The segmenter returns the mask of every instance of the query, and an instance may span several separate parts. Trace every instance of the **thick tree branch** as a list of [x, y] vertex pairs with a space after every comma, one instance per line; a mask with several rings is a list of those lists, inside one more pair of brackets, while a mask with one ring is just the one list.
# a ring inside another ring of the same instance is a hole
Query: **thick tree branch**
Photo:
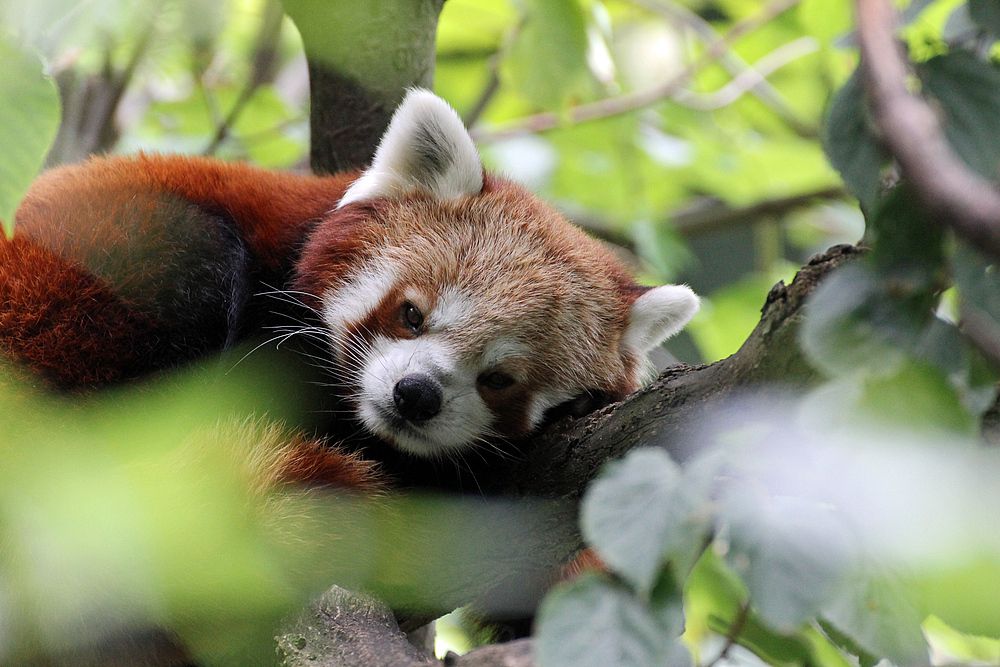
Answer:
[[730, 357], [710, 365], [695, 367], [680, 365], [667, 368], [653, 384], [621, 401], [583, 419], [557, 423], [537, 438], [523, 459], [508, 462], [488, 483], [491, 491], [523, 496], [561, 496], [578, 497], [606, 461], [620, 457], [635, 447], [655, 444], [666, 446], [676, 458], [683, 460], [692, 453], [682, 448], [688, 443], [691, 424], [718, 400], [760, 385], [802, 385], [816, 382], [820, 377], [806, 363], [799, 350], [797, 338], [806, 299], [818, 283], [834, 269], [857, 258], [861, 251], [852, 246], [838, 246], [810, 261], [787, 287], [780, 281], [768, 294], [759, 323], [742, 347]]
[[989, 182], [971, 170], [954, 152], [943, 134], [939, 121], [930, 105], [907, 87], [908, 60], [895, 36], [897, 16], [889, 0], [857, 0], [857, 20], [862, 63], [874, 114], [874, 120], [890, 152], [898, 162], [904, 174], [939, 220], [978, 248], [994, 256], [1000, 255], [1000, 192]]

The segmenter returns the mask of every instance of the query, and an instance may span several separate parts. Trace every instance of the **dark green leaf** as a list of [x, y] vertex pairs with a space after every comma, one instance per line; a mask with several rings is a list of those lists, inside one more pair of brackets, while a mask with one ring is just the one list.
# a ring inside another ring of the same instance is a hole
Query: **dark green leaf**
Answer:
[[36, 56], [28, 54], [4, 41], [2, 30], [0, 30], [0, 124], [0, 144], [3, 148], [3, 156], [0, 160], [0, 224], [9, 236], [13, 231], [15, 210], [25, 192], [43, 164], [45, 156], [53, 141], [59, 124], [60, 104], [57, 90], [52, 80], [43, 75], [41, 62]]
[[904, 315], [889, 299], [885, 286], [874, 271], [862, 265], [855, 264], [843, 267], [830, 276], [815, 290], [808, 303], [807, 314], [800, 335], [801, 345], [811, 363], [828, 375], [835, 376], [865, 368], [870, 372], [885, 372], [891, 370], [905, 359], [905, 349], [911, 348], [919, 335], [919, 326]]
[[973, 21], [982, 29], [995, 38], [1000, 38], [1000, 1], [996, 0], [968, 0], [968, 11]]
[[[873, 655], [875, 659], [887, 659], [898, 667], [928, 664], [928, 646], [920, 627], [923, 617], [901, 584], [890, 575], [879, 573], [871, 566], [850, 577], [823, 610], [823, 617], [860, 649]], [[836, 633], [827, 633], [835, 639]]]
[[816, 616], [841, 582], [853, 557], [851, 535], [836, 511], [812, 500], [788, 496], [771, 496], [761, 487], [750, 481], [727, 485], [721, 518], [729, 543], [726, 561], [746, 583], [751, 601], [763, 621], [780, 632], [789, 633]]
[[980, 59], [966, 51], [954, 50], [944, 55], [935, 57], [916, 66], [925, 91], [932, 96], [942, 111], [944, 131], [954, 150], [970, 167], [986, 178], [996, 178], [1000, 162], [1000, 134], [995, 129], [1000, 126], [1000, 72], [994, 64]]
[[543, 667], [658, 667], [672, 663], [680, 655], [675, 646], [683, 627], [683, 612], [680, 597], [652, 606], [640, 601], [624, 586], [598, 574], [586, 574], [555, 589], [544, 601], [540, 609], [536, 633], [538, 662]]
[[920, 302], [914, 305], [923, 315], [932, 304], [934, 295], [943, 285], [944, 245], [944, 228], [930, 218], [916, 193], [907, 184], [901, 184], [870, 210], [867, 219], [866, 238], [872, 249], [866, 260], [882, 275], [893, 279], [893, 296], [898, 302], [916, 298]]
[[673, 562], [675, 573], [683, 579], [701, 553], [709, 527], [710, 511], [709, 487], [711, 480], [706, 476], [682, 477], [680, 470], [665, 451], [657, 448], [635, 450], [622, 461], [609, 467], [608, 471], [591, 485], [583, 499], [581, 529], [586, 542], [595, 548], [607, 566], [625, 579], [643, 595], [647, 595], [656, 584], [663, 564], [669, 557]]
[[824, 150], [830, 162], [841, 175], [847, 188], [865, 206], [874, 204], [880, 194], [882, 171], [889, 163], [889, 157], [876, 140], [872, 128], [866, 101], [867, 97], [859, 71], [855, 72], [833, 97], [823, 126], [822, 141]]

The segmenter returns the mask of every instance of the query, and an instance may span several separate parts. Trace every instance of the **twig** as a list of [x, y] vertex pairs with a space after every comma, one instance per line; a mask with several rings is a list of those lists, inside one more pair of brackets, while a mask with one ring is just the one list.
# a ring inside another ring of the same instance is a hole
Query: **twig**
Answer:
[[908, 59], [895, 38], [896, 14], [889, 0], [857, 0], [857, 23], [862, 62], [873, 110], [873, 119], [888, 149], [898, 162], [903, 173], [938, 219], [976, 247], [995, 257], [1000, 255], [1000, 193], [988, 181], [972, 171], [954, 152], [944, 136], [934, 110], [919, 96], [907, 88]]
[[742, 604], [732, 624], [726, 637], [726, 642], [718, 655], [703, 667], [713, 667], [718, 663], [727, 657], [729, 652], [735, 644], [740, 634], [745, 626], [749, 616], [750, 605], [748, 601]]
[[[751, 66], [734, 50], [730, 47], [718, 58], [718, 63], [730, 74], [743, 82], [753, 82], [746, 92], [750, 92], [779, 116], [799, 135], [808, 138], [818, 137], [819, 132], [816, 127], [800, 119], [793, 107], [777, 89], [765, 79], [766, 73], [761, 70], [761, 60]], [[681, 4], [662, 0], [631, 0], [633, 4], [663, 17], [667, 20], [678, 23], [694, 32], [704, 43], [710, 45], [720, 41], [720, 36], [708, 21]], [[675, 96], [675, 100], [682, 104], [681, 95], [693, 94], [682, 90]]]
[[714, 110], [731, 104], [748, 92], [753, 92], [759, 87], [760, 83], [766, 81], [766, 77], [793, 61], [817, 51], [820, 45], [813, 37], [801, 37], [777, 48], [764, 56], [738, 74], [728, 83], [717, 90], [709, 93], [696, 92], [686, 89], [679, 90], [673, 98], [677, 103], [701, 110]]
[[[850, 195], [841, 187], [829, 187], [791, 196], [764, 200], [746, 207], [732, 208], [724, 204], [704, 206], [673, 214], [665, 224], [673, 225], [681, 235], [690, 236], [718, 230], [736, 228], [757, 223], [763, 217], [779, 217], [821, 201], [833, 201], [846, 199]], [[634, 251], [634, 242], [630, 235], [619, 230], [609, 222], [593, 216], [584, 216], [568, 213], [567, 217], [595, 237], [630, 250]]]
[[515, 25], [504, 38], [503, 42], [489, 60], [489, 67], [490, 71], [487, 83], [476, 102], [463, 118], [463, 122], [467, 127], [471, 127], [477, 123], [500, 88], [500, 64], [528, 20], [525, 14]]
[[232, 128], [252, 97], [263, 84], [272, 79], [283, 15], [280, 3], [275, 0], [269, 0], [264, 6], [260, 30], [258, 34], [251, 74], [230, 111], [218, 126], [215, 135], [210, 143], [202, 153], [211, 156], [228, 137]]
[[577, 124], [605, 118], [646, 107], [672, 96], [695, 74], [724, 55], [729, 48], [736, 40], [760, 27], [797, 4], [801, 0], [772, 0], [758, 13], [735, 24], [716, 42], [706, 46], [705, 52], [673, 78], [660, 85], [587, 104], [572, 107], [562, 113], [545, 112], [521, 118], [496, 129], [473, 128], [471, 133], [477, 142], [489, 142], [553, 129], [565, 125]]

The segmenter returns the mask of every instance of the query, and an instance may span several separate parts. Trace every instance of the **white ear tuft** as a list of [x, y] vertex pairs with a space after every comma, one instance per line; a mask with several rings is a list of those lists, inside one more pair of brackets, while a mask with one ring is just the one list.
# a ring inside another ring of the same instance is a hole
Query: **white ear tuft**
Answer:
[[693, 317], [699, 309], [700, 300], [689, 287], [682, 285], [665, 285], [649, 289], [636, 299], [631, 310], [629, 323], [623, 337], [623, 344], [638, 354], [645, 354], [666, 339], [680, 331]]
[[411, 89], [395, 112], [376, 152], [373, 164], [349, 188], [339, 203], [338, 208], [348, 203], [386, 197], [398, 197], [420, 190], [438, 199], [454, 199], [481, 192], [483, 185], [483, 167], [477, 150], [457, 113], [442, 99], [425, 89]]

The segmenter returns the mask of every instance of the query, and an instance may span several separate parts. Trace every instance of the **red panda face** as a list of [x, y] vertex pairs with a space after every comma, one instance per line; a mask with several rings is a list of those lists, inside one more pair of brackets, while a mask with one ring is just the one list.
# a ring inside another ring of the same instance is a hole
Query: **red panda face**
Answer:
[[451, 108], [427, 92], [413, 91], [396, 114], [371, 168], [349, 189], [337, 210], [329, 214], [308, 242], [299, 270], [299, 287], [313, 295], [330, 337], [332, 352], [360, 421], [371, 431], [401, 449], [424, 456], [438, 456], [485, 441], [526, 435], [541, 422], [547, 410], [588, 392], [619, 398], [638, 387], [648, 350], [682, 327], [697, 310], [698, 300], [686, 286], [666, 286], [649, 290], [638, 287], [609, 252], [566, 222], [556, 212], [519, 186], [483, 173], [476, 150]]

